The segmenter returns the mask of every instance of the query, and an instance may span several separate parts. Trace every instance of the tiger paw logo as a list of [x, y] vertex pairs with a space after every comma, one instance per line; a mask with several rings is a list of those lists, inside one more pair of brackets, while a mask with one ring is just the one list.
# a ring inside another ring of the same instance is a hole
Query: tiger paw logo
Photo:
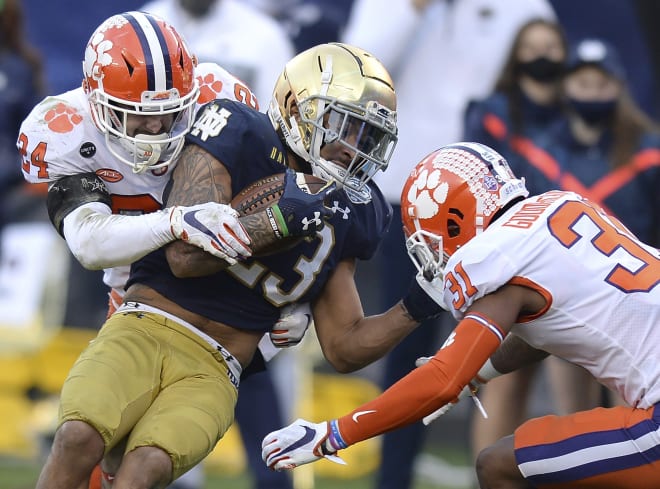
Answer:
[[73, 131], [74, 127], [82, 122], [83, 118], [75, 109], [63, 103], [58, 103], [55, 107], [51, 109], [46, 113], [44, 118], [49, 129], [57, 133], [67, 133]]
[[223, 88], [223, 82], [219, 80], [212, 74], [208, 74], [203, 77], [199, 76], [197, 78], [198, 82], [200, 86], [200, 95], [197, 103], [203, 104], [215, 99], [221, 92]]
[[112, 57], [109, 53], [113, 46], [113, 44], [110, 40], [106, 40], [104, 34], [100, 32], [93, 36], [85, 51], [85, 58], [83, 64], [83, 69], [86, 76], [98, 80], [103, 79], [103, 67], [112, 64]]
[[439, 210], [439, 205], [446, 202], [448, 191], [448, 183], [440, 181], [441, 177], [441, 170], [433, 170], [430, 174], [427, 170], [423, 170], [417, 177], [410, 187], [406, 196], [409, 203], [415, 207], [417, 219], [426, 219], [431, 218], [437, 214]]

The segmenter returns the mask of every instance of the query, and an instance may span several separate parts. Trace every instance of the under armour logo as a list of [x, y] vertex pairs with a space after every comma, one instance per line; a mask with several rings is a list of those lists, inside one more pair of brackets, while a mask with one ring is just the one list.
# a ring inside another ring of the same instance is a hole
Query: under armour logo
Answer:
[[310, 225], [315, 225], [313, 226], [318, 227], [321, 225], [320, 212], [316, 211], [315, 213], [314, 211], [314, 217], [311, 219], [306, 218], [308, 217], [304, 217], [301, 222], [303, 226], [302, 229], [305, 231], [309, 229]]
[[350, 209], [351, 208], [347, 207], [343, 209], [339, 206], [339, 202], [337, 201], [333, 201], [333, 206], [331, 209], [335, 214], [338, 212], [342, 214], [342, 219], [347, 220], [348, 220], [348, 214], [350, 213]]

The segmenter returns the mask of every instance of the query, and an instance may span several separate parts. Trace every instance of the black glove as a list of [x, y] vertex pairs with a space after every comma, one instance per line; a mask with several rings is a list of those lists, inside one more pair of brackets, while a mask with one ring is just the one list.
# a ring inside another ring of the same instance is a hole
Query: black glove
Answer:
[[409, 314], [415, 321], [420, 322], [437, 317], [445, 310], [434, 300], [426, 293], [418, 283], [414, 276], [408, 292], [402, 300], [403, 305]]
[[274, 218], [282, 238], [290, 236], [297, 237], [313, 236], [323, 228], [325, 219], [330, 218], [333, 214], [332, 210], [324, 206], [324, 200], [328, 193], [332, 192], [336, 186], [334, 181], [315, 194], [310, 194], [301, 189], [296, 182], [296, 173], [290, 169], [286, 169], [285, 188], [277, 204], [268, 208], [269, 217]]

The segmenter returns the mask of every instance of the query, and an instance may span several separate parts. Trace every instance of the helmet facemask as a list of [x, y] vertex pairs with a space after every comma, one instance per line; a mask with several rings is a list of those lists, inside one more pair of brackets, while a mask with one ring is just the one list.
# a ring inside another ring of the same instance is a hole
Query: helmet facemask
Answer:
[[[300, 107], [300, 126], [304, 128], [309, 135], [309, 161], [316, 176], [332, 180], [355, 191], [360, 191], [369, 180], [379, 171], [385, 171], [397, 141], [395, 116], [392, 111], [374, 101], [368, 103], [364, 108], [354, 104], [344, 103], [329, 97], [312, 97], [301, 102]], [[320, 155], [324, 145], [335, 143], [344, 146], [354, 156], [346, 166], [327, 160]], [[317, 114], [313, 118], [305, 114]], [[310, 105], [315, 107], [311, 110], [307, 109]]]
[[[194, 115], [194, 107], [200, 92], [196, 80], [193, 90], [184, 97], [180, 97], [176, 88], [160, 92], [152, 92], [146, 91], [142, 93], [142, 101], [138, 103], [115, 97], [103, 91], [102, 86], [92, 92], [89, 96], [93, 117], [99, 128], [105, 135], [106, 143], [111, 153], [121, 161], [130, 165], [135, 173], [140, 173], [146, 170], [155, 170], [172, 164], [182, 149], [185, 136], [192, 126]], [[171, 114], [175, 116], [168, 130], [159, 134], [138, 134], [131, 136], [127, 133], [127, 123], [129, 115], [150, 116], [161, 116]]]

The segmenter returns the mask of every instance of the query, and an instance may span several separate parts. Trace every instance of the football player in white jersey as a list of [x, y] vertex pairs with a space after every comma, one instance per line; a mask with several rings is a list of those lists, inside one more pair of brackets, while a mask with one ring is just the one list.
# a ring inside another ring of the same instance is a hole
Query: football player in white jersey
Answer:
[[618, 393], [629, 405], [595, 409], [566, 416], [547, 416], [529, 420], [508, 436], [481, 452], [475, 465], [481, 488], [575, 487], [608, 488], [660, 488], [660, 285], [660, 251], [640, 241], [601, 209], [576, 193], [553, 191], [528, 198], [524, 182], [515, 177], [500, 154], [477, 143], [458, 143], [435, 150], [417, 165], [405, 182], [401, 202], [408, 253], [418, 269], [418, 278], [429, 295], [453, 314], [459, 323], [436, 354], [377, 398], [341, 417], [321, 424], [300, 420], [265, 437], [261, 455], [268, 466], [277, 470], [289, 469], [325, 457], [338, 461], [335, 452], [350, 445], [422, 419], [474, 392], [481, 383], [552, 354], [586, 368], [599, 382]]
[[231, 209], [227, 205], [213, 203], [203, 204], [198, 209], [209, 216], [209, 222], [225, 222], [236, 236], [226, 233], [210, 238], [181, 220], [182, 209], [162, 209], [163, 193], [197, 108], [215, 98], [233, 98], [256, 107], [256, 99], [244, 84], [216, 64], [206, 63], [198, 65], [178, 33], [168, 24], [154, 16], [136, 12], [128, 12], [107, 18], [93, 33], [86, 48], [83, 65], [84, 79], [81, 87], [59, 95], [47, 97], [36, 106], [22, 124], [17, 142], [25, 179], [31, 183], [49, 183], [48, 208], [50, 218], [78, 261], [88, 269], [105, 269], [104, 281], [112, 290], [112, 301], [120, 304], [129, 265], [137, 259], [175, 239], [185, 239], [232, 262], [239, 256], [249, 256], [249, 241]]
[[[86, 47], [83, 65], [84, 79], [81, 87], [59, 95], [47, 97], [36, 106], [22, 124], [17, 142], [25, 179], [31, 183], [47, 183], [49, 187], [47, 203], [50, 218], [78, 261], [87, 269], [104, 269], [104, 281], [110, 288], [109, 317], [121, 303], [131, 262], [176, 239], [185, 240], [233, 264], [242, 257], [250, 256], [249, 239], [230, 206], [211, 202], [188, 208], [181, 207], [162, 209], [165, 189], [197, 110], [214, 99], [232, 99], [258, 109], [257, 99], [244, 83], [214, 63], [198, 63], [181, 37], [171, 25], [156, 16], [139, 12], [128, 12], [107, 18], [93, 33]], [[278, 324], [276, 339], [279, 347], [296, 344], [305, 332], [309, 318], [304, 305], [299, 313], [287, 310]], [[197, 224], [189, 224], [182, 217], [186, 210], [196, 210]], [[215, 232], [205, 234], [205, 226]]]

